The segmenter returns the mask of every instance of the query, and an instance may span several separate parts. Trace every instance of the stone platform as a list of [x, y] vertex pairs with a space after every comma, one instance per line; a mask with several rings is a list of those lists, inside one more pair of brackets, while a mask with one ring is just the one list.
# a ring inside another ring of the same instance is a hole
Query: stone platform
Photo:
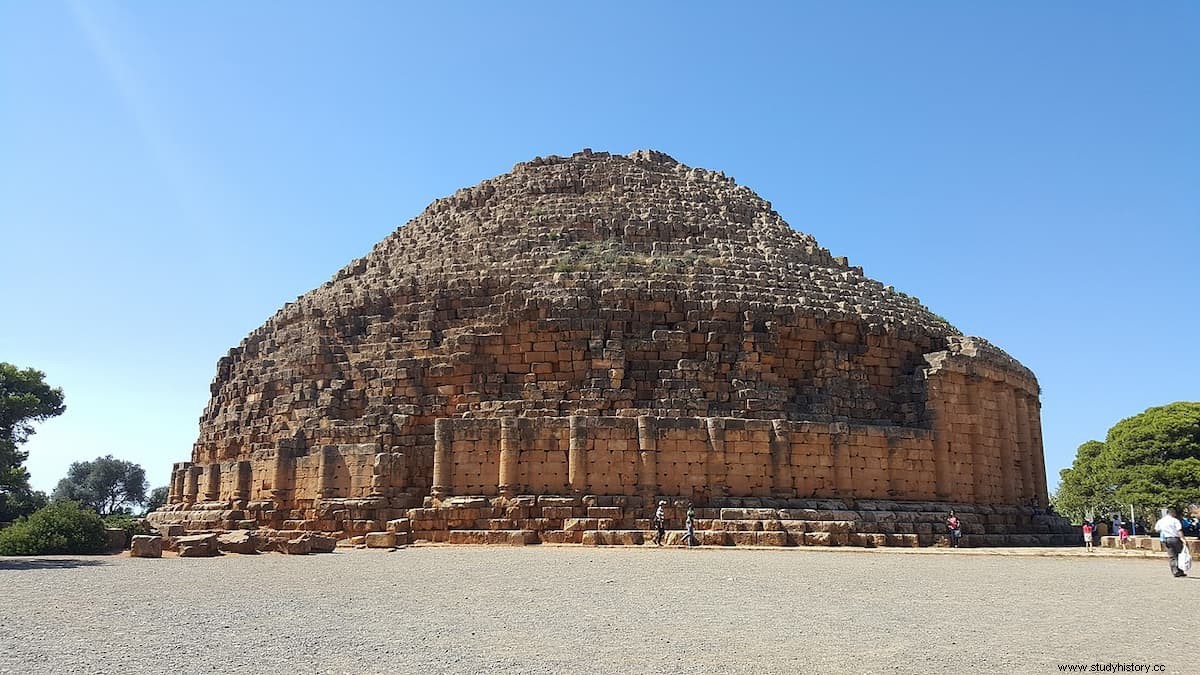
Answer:
[[[416, 542], [514, 545], [538, 544], [639, 545], [653, 542], [652, 513], [659, 499], [667, 500], [667, 544], [679, 543], [685, 525], [686, 499], [666, 495], [648, 500], [638, 497], [533, 495], [512, 497], [454, 497], [443, 500], [427, 498], [423, 507], [406, 509], [362, 500], [331, 500], [317, 505], [318, 518], [292, 519], [287, 511], [237, 510], [210, 503], [197, 510], [160, 510], [149, 517], [158, 527], [174, 526], [192, 530], [258, 528], [264, 519], [283, 531], [315, 531], [364, 544], [373, 533], [393, 533], [392, 545]], [[1034, 508], [922, 502], [818, 500], [742, 498], [696, 507], [695, 528], [700, 545], [741, 546], [885, 546], [914, 547], [950, 545], [943, 524], [950, 508], [956, 511], [964, 527], [963, 547], [1073, 545], [1078, 537], [1067, 520]]]

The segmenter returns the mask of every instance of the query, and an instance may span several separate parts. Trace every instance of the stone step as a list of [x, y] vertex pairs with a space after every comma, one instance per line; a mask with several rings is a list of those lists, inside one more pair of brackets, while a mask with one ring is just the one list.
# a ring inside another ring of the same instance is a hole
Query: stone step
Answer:
[[539, 541], [537, 533], [531, 530], [449, 530], [445, 543], [462, 544], [522, 546], [528, 544], [535, 544]]

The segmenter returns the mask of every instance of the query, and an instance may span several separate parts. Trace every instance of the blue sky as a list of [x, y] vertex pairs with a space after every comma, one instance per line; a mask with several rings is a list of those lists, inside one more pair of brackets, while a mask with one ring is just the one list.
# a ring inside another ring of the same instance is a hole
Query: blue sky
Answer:
[[41, 426], [27, 446], [34, 486], [49, 491], [71, 462], [109, 453], [143, 464], [154, 486], [166, 483], [171, 462], [187, 460], [218, 358], [283, 304], [312, 289], [436, 199], [538, 155], [656, 148], [690, 165], [724, 171], [763, 196], [793, 225], [880, 280], [918, 297], [965, 332], [987, 337], [1032, 368], [1042, 383], [1047, 472], [1054, 480], [1082, 441], [1101, 437], [1114, 422], [1153, 405], [1200, 398], [1197, 258], [1200, 235], [1200, 5], [1188, 2], [824, 3], [631, 3], [358, 3], [338, 11], [333, 3], [74, 3], [7, 1], [0, 12], [0, 360], [41, 369], [66, 393], [68, 413]]

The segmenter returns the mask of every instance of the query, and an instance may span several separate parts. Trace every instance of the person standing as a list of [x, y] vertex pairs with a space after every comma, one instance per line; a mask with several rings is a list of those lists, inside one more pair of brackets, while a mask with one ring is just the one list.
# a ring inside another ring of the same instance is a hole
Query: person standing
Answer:
[[654, 525], [657, 531], [654, 543], [658, 546], [662, 546], [665, 535], [665, 507], [667, 503], [665, 500], [659, 500], [654, 516]]
[[1120, 548], [1124, 550], [1127, 549], [1129, 540], [1129, 531], [1124, 524], [1121, 524], [1118, 532]]
[[961, 522], [952, 509], [946, 521], [946, 525], [950, 538], [950, 544], [952, 548], [958, 548], [962, 535]]
[[1184, 541], [1181, 522], [1177, 519], [1175, 510], [1169, 508], [1163, 516], [1154, 524], [1154, 529], [1158, 531], [1169, 556], [1169, 566], [1174, 577], [1187, 577], [1186, 573], [1178, 568], [1178, 558], [1183, 549]]
[[689, 505], [686, 515], [685, 535], [683, 545], [690, 547], [698, 545], [698, 541], [695, 536], [694, 531], [694, 521], [695, 513], [693, 505]]
[[1092, 552], [1093, 548], [1093, 527], [1091, 522], [1085, 520], [1082, 527], [1083, 539], [1088, 552]]

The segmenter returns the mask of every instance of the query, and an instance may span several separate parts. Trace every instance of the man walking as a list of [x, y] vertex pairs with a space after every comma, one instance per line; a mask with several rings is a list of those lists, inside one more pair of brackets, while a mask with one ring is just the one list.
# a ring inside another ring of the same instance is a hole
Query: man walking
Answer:
[[660, 500], [655, 511], [653, 523], [657, 531], [654, 543], [658, 546], [662, 546], [663, 541], [665, 534], [665, 507], [667, 503], [665, 500]]
[[1177, 519], [1175, 509], [1167, 509], [1166, 514], [1155, 523], [1154, 529], [1158, 531], [1166, 549], [1169, 555], [1169, 565], [1173, 575], [1178, 578], [1187, 576], [1185, 572], [1178, 568], [1178, 559], [1184, 545], [1181, 522]]

